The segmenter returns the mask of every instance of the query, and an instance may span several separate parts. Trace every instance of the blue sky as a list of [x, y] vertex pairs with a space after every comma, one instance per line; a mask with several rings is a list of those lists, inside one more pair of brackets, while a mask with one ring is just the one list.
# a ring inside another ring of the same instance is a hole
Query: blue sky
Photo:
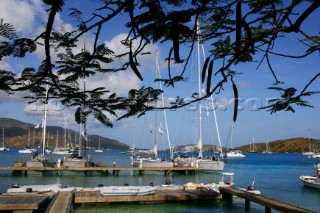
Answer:
[[[239, 89], [240, 109], [237, 122], [234, 126], [232, 140], [233, 147], [248, 144], [254, 138], [256, 142], [261, 142], [298, 137], [305, 137], [320, 138], [319, 119], [320, 113], [319, 109], [320, 105], [319, 94], [307, 99], [314, 108], [307, 108], [295, 107], [296, 113], [281, 112], [271, 115], [266, 111], [256, 111], [256, 105], [261, 106], [266, 104], [268, 99], [278, 97], [278, 93], [266, 89], [274, 84], [274, 80], [265, 63], [257, 70], [257, 63], [247, 63], [234, 67], [243, 75], [238, 75], [235, 79]], [[152, 148], [154, 141], [155, 112], [150, 112], [145, 116], [138, 118], [133, 117], [128, 119], [114, 122], [114, 129], [106, 128], [92, 119], [88, 123], [88, 134], [99, 134], [106, 137], [118, 140], [129, 145], [145, 148]], [[47, 14], [41, 0], [0, 0], [0, 18], [16, 26], [17, 32], [23, 36], [32, 36], [44, 30]], [[152, 80], [155, 75], [155, 55], [150, 55], [141, 59], [141, 68], [142, 74], [145, 79], [141, 82], [130, 70], [120, 73], [114, 73], [107, 76], [98, 76], [87, 80], [88, 87], [104, 86], [120, 95], [126, 95], [129, 89], [155, 85]], [[294, 86], [301, 90], [306, 83], [319, 71], [320, 60], [319, 55], [315, 54], [305, 59], [287, 59], [275, 57], [271, 59], [279, 81], [284, 81], [283, 87], [290, 87]], [[172, 146], [188, 144], [195, 144], [197, 140], [198, 113], [184, 108], [174, 111], [166, 111], [168, 120], [167, 124]], [[9, 96], [0, 91], [0, 117], [7, 117], [35, 124], [42, 117], [42, 113], [39, 109], [40, 105], [28, 105], [25, 100], [21, 98], [24, 94], [17, 94]], [[232, 145], [227, 140], [232, 124], [233, 108], [232, 103], [233, 93], [231, 84], [228, 84], [223, 92], [213, 97], [219, 107], [216, 111], [222, 145]], [[164, 94], [166, 100], [178, 96], [188, 98], [197, 85], [196, 60], [189, 64], [187, 76], [189, 83], [179, 84], [174, 88], [165, 88]], [[119, 44], [120, 39], [126, 37], [127, 29], [121, 27], [125, 17], [121, 17], [103, 29], [103, 36], [99, 42], [105, 42], [111, 49], [115, 49], [120, 52], [124, 49]], [[22, 68], [28, 66], [38, 67], [44, 56], [44, 50], [39, 48], [36, 53], [24, 59], [5, 58], [0, 64], [1, 69], [5, 68], [13, 71], [17, 74], [21, 73]], [[73, 115], [69, 110], [63, 110], [57, 102], [53, 101], [49, 104], [48, 125], [55, 125], [64, 126], [65, 116], [68, 121], [68, 127], [77, 130], [78, 126], [73, 120]], [[203, 112], [204, 136], [204, 144], [217, 144], [217, 135], [212, 110], [208, 114]], [[276, 43], [278, 51], [285, 50], [296, 56], [303, 51], [295, 41], [296, 35], [289, 37], [283, 38]], [[74, 29], [76, 23], [66, 16], [70, 11], [65, 11], [56, 17], [57, 23], [65, 29]], [[165, 59], [169, 46], [157, 46], [159, 50], [159, 61], [162, 78], [167, 75]], [[164, 132], [159, 138], [159, 149], [168, 148], [163, 112], [159, 110], [157, 126], [161, 122]], [[65, 1], [68, 8], [79, 6], [88, 10], [96, 6], [90, 1]], [[302, 27], [315, 35], [320, 35], [315, 23], [309, 23]], [[86, 35], [86, 47], [92, 47], [93, 39], [92, 35]], [[308, 89], [312, 91], [319, 90], [319, 79]], [[181, 68], [176, 64], [173, 71], [178, 72]], [[313, 20], [318, 20], [319, 15], [318, 11]], [[149, 46], [150, 50], [154, 52], [155, 46]], [[208, 45], [203, 48], [209, 50]]]

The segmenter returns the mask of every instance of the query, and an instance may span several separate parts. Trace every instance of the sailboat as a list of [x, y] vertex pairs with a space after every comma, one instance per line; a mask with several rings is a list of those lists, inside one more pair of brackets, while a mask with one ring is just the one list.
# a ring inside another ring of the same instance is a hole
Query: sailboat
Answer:
[[3, 143], [1, 147], [0, 146], [0, 151], [9, 151], [9, 149], [7, 148], [5, 148], [4, 135], [5, 131], [4, 133], [4, 127], [3, 130], [3, 135], [2, 133]]
[[232, 123], [231, 132], [231, 149], [230, 151], [226, 153], [226, 157], [231, 158], [242, 158], [246, 156], [240, 151], [241, 150], [235, 149], [233, 147], [233, 135], [234, 123]]
[[[224, 168], [225, 163], [217, 157], [214, 156], [210, 158], [209, 157], [203, 158], [203, 151], [202, 130], [202, 105], [201, 101], [198, 102], [199, 120], [199, 140], [197, 144], [198, 152], [198, 158], [193, 157], [189, 157], [185, 158], [181, 156], [178, 156], [173, 159], [174, 163], [175, 166], [184, 167], [193, 167], [203, 169], [209, 171], [222, 171]], [[201, 86], [201, 78], [200, 57], [200, 40], [198, 37], [197, 42], [197, 58], [198, 62], [197, 66], [198, 76], [198, 94], [200, 98], [200, 96], [202, 91]], [[197, 25], [197, 33], [199, 37], [200, 35], [200, 31], [198, 23]], [[218, 127], [216, 122], [217, 132], [219, 132]], [[220, 144], [220, 148], [222, 151], [221, 146], [221, 142]], [[215, 115], [215, 110], [214, 109], [214, 116]], [[215, 119], [217, 122], [216, 116], [215, 117]], [[219, 137], [219, 133], [218, 134], [218, 139]]]
[[252, 153], [257, 153], [255, 145], [255, 141], [253, 137], [252, 143], [250, 143], [250, 148], [249, 152]]
[[265, 145], [266, 145], [266, 150], [262, 152], [268, 154], [272, 154], [272, 153], [269, 143], [269, 138], [268, 140]]
[[[154, 127], [155, 127], [154, 131], [155, 135], [155, 144], [153, 149], [149, 150], [138, 150], [138, 157], [137, 155], [135, 159], [133, 154], [132, 158], [131, 156], [132, 164], [133, 166], [142, 168], [149, 167], [159, 167], [164, 168], [173, 167], [173, 162], [160, 159], [158, 155], [158, 146], [159, 132], [162, 136], [163, 133], [161, 125], [161, 122], [159, 127], [159, 129], [157, 125], [158, 121], [158, 113], [159, 112], [155, 111], [155, 123]], [[158, 63], [158, 53], [156, 49], [155, 53], [156, 57], [155, 56], [156, 68], [155, 66], [156, 72], [156, 78], [159, 79], [160, 77], [160, 71]], [[156, 101], [155, 106], [157, 108], [158, 101], [157, 103]], [[151, 158], [150, 155], [154, 155]], [[162, 102], [163, 106], [165, 104]], [[169, 143], [169, 148], [170, 146], [170, 141]], [[157, 89], [157, 85], [156, 83], [156, 87]], [[164, 101], [163, 97], [162, 101]]]
[[25, 154], [30, 154], [34, 151], [31, 147], [30, 149], [30, 130], [29, 128], [28, 140], [28, 144], [27, 148], [25, 148], [17, 151], [20, 153]]
[[[42, 120], [34, 127], [37, 128], [42, 128], [42, 140], [38, 149], [33, 155], [31, 158], [26, 161], [26, 167], [54, 167], [54, 161], [50, 158], [47, 157], [45, 152], [46, 142], [46, 135], [47, 115], [47, 104], [48, 100], [45, 100], [44, 107], [44, 114]], [[48, 83], [46, 86], [46, 97], [48, 97]]]
[[[84, 123], [83, 129], [82, 131], [82, 126], [80, 122], [79, 135], [79, 142], [78, 146], [73, 147], [70, 151], [71, 151], [71, 154], [65, 155], [62, 161], [62, 166], [65, 167], [89, 167], [91, 163], [88, 156], [87, 155], [87, 147], [88, 137], [86, 128], [86, 124]], [[84, 88], [84, 92], [85, 90], [86, 83], [84, 78], [83, 82]], [[84, 141], [84, 146], [82, 146], [82, 138], [84, 138], [85, 142]]]
[[104, 151], [100, 148], [100, 135], [99, 137], [99, 145], [98, 149], [95, 149], [94, 152], [100, 152], [100, 153]]
[[309, 138], [309, 151], [303, 151], [302, 154], [303, 155], [310, 157], [311, 156], [315, 154], [315, 153], [316, 152], [312, 151], [310, 139], [310, 135]]
[[56, 146], [52, 152], [52, 154], [59, 155], [66, 155], [71, 154], [70, 150], [68, 149], [67, 149], [66, 145], [67, 147], [66, 142], [66, 128], [65, 126], [65, 130], [64, 139], [65, 137], [64, 141], [65, 139], [64, 143], [64, 147], [58, 147], [58, 131], [57, 129], [56, 145]]

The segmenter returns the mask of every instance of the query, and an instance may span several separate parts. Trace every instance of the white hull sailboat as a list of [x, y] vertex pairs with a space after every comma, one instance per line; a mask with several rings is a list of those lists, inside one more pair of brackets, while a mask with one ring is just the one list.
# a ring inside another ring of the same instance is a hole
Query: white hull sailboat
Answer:
[[[267, 154], [272, 154], [271, 148], [270, 147], [269, 142], [266, 142], [266, 150], [262, 152], [264, 153]], [[268, 139], [268, 141], [269, 141], [269, 140]]]
[[[79, 137], [79, 141], [78, 145], [76, 145], [70, 150], [70, 154], [64, 155], [63, 160], [59, 159], [61, 163], [60, 166], [65, 167], [89, 167], [91, 166], [91, 162], [89, 158], [89, 155], [87, 155], [87, 149], [88, 135], [87, 135], [85, 123], [84, 122], [83, 131], [82, 129], [82, 125], [80, 122]], [[83, 79], [83, 89], [85, 92], [86, 88], [85, 79]], [[84, 144], [82, 144], [82, 137], [85, 139]], [[68, 173], [67, 171], [63, 171], [63, 173]], [[71, 171], [72, 174], [75, 171]], [[89, 171], [85, 171], [86, 174]]]
[[[173, 162], [169, 161], [165, 161], [158, 158], [157, 153], [157, 145], [155, 145], [153, 150], [139, 150], [138, 152], [138, 156], [135, 158], [132, 157], [133, 162], [132, 163], [133, 166], [135, 167], [144, 168], [148, 167], [149, 168], [164, 168], [173, 167]], [[153, 155], [156, 157], [147, 157], [150, 156]]]
[[[193, 157], [187, 157], [187, 158], [180, 156], [176, 157], [173, 159], [174, 163], [174, 166], [185, 167], [191, 167], [203, 169], [207, 171], [222, 171], [224, 168], [225, 163], [221, 160], [220, 159], [215, 157], [207, 158], [203, 158], [203, 151], [202, 130], [202, 105], [200, 100], [198, 107], [199, 115], [199, 140], [197, 144], [198, 152], [198, 156], [197, 158]], [[198, 62], [197, 66], [198, 76], [198, 95], [200, 96], [202, 93], [201, 85], [200, 56], [200, 43], [198, 38], [197, 43], [197, 58]], [[213, 109], [218, 138], [220, 147], [220, 150], [222, 150], [221, 147], [220, 138], [217, 120], [215, 110]], [[197, 24], [197, 31], [199, 37], [201, 33], [200, 34], [199, 26]]]
[[94, 152], [97, 152], [100, 153], [104, 151], [100, 148], [100, 135], [99, 138], [99, 145], [98, 149], [95, 149]]
[[34, 151], [36, 151], [34, 149], [30, 148], [30, 130], [29, 128], [28, 140], [28, 144], [27, 148], [25, 148], [18, 150], [18, 153], [25, 154], [30, 154]]
[[254, 137], [251, 144], [250, 142], [250, 148], [249, 152], [252, 153], [257, 153], [255, 143]]
[[232, 123], [231, 132], [231, 150], [224, 155], [228, 158], [244, 158], [245, 156], [241, 151], [237, 149], [233, 149], [233, 136], [234, 122]]
[[[153, 149], [151, 150], [140, 150], [138, 151], [138, 155], [135, 159], [133, 154], [132, 159], [132, 164], [134, 167], [145, 168], [147, 167], [152, 168], [168, 168], [173, 167], [173, 162], [160, 159], [158, 156], [158, 144], [159, 132], [162, 136], [163, 133], [161, 125], [161, 122], [159, 127], [159, 129], [157, 125], [158, 119], [158, 115], [156, 110], [155, 113], [155, 123], [154, 127], [155, 139], [155, 144]], [[158, 63], [158, 53], [156, 49], [156, 55], [155, 59], [156, 63], [156, 78], [159, 79], [160, 77], [160, 71]], [[165, 120], [168, 143], [169, 147], [171, 147], [170, 142], [166, 118], [166, 113], [164, 109], [164, 116]], [[163, 107], [164, 105], [163, 99], [164, 101], [163, 95], [162, 98], [162, 103]], [[158, 101], [157, 103], [156, 101], [155, 106], [157, 108]], [[160, 87], [161, 89], [161, 85], [160, 83]], [[153, 155], [153, 157], [149, 156]]]
[[304, 151], [303, 150], [302, 155], [309, 157], [312, 157], [315, 153], [315, 152], [311, 150], [315, 150], [311, 148], [311, 144], [312, 146], [310, 139], [310, 135], [309, 137], [309, 151]]
[[7, 148], [5, 148], [4, 135], [4, 127], [3, 130], [3, 135], [2, 133], [3, 143], [1, 147], [0, 146], [0, 151], [9, 151], [9, 149]]
[[[66, 155], [71, 154], [70, 149], [67, 148], [67, 140], [66, 131], [66, 127], [65, 125], [64, 141], [64, 147], [59, 147], [58, 142], [58, 137], [59, 139], [58, 134], [59, 136], [58, 131], [57, 129], [56, 144], [56, 149], [55, 147], [51, 153], [55, 155]], [[66, 122], [65, 120], [65, 124], [66, 126]]]
[[[47, 111], [47, 101], [49, 100], [45, 100], [44, 107], [44, 115], [42, 120], [41, 121], [35, 128], [41, 128], [43, 129], [42, 134], [42, 140], [40, 145], [38, 149], [30, 159], [26, 161], [26, 167], [54, 167], [55, 164], [53, 160], [52, 159], [47, 157], [45, 153], [46, 143], [46, 139]], [[46, 97], [48, 97], [48, 83], [46, 86]]]

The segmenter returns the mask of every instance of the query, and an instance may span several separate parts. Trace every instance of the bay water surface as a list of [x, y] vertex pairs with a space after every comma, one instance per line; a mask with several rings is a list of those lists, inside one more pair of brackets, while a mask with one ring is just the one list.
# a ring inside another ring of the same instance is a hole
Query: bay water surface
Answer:
[[[255, 177], [255, 188], [261, 191], [262, 195], [291, 204], [318, 212], [320, 212], [320, 190], [305, 187], [299, 177], [301, 175], [315, 175], [314, 164], [320, 163], [320, 159], [307, 158], [300, 153], [274, 153], [270, 154], [256, 153], [244, 153], [247, 157], [239, 159], [226, 159], [226, 163], [224, 172], [231, 172], [235, 173], [234, 177], [235, 187], [246, 187], [250, 185]], [[84, 175], [83, 172], [73, 172], [56, 176], [45, 176], [40, 173], [19, 176], [15, 176], [9, 171], [0, 171], [0, 192], [3, 193], [15, 183], [20, 185], [47, 184], [59, 183], [63, 186], [95, 187], [102, 183], [104, 186], [129, 184], [130, 185], [148, 185], [152, 182], [155, 185], [162, 185], [168, 179], [174, 184], [184, 184], [189, 182], [206, 183], [218, 182], [222, 176], [221, 172], [197, 172], [196, 174], [184, 173], [173, 173], [164, 175], [164, 172], [147, 172], [139, 176], [138, 172], [122, 171], [117, 175], [101, 173], [96, 172], [89, 176]], [[78, 206], [74, 209], [76, 213], [93, 212], [173, 212], [245, 212], [244, 200], [240, 198], [234, 198], [232, 204], [219, 200], [215, 201], [179, 202], [145, 204], [129, 203]], [[90, 158], [94, 161], [110, 165], [114, 163], [120, 167], [131, 167], [130, 154], [121, 154], [122, 150], [105, 150], [102, 153], [90, 152]], [[18, 153], [18, 149], [11, 149], [7, 151], [0, 152], [0, 166], [12, 166], [15, 160], [24, 160], [28, 155]], [[257, 204], [251, 203], [251, 212], [264, 212], [264, 207]], [[55, 161], [62, 156], [51, 155]]]

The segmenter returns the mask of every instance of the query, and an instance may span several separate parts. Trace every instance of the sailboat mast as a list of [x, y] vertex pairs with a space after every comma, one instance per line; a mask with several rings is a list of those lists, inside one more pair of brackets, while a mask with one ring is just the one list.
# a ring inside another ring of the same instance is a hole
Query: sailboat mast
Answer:
[[[170, 136], [168, 128], [168, 123], [167, 121], [166, 110], [164, 109], [163, 108], [164, 116], [166, 131], [167, 139], [170, 152], [170, 157], [173, 158], [173, 151], [171, 145]], [[158, 51], [156, 48], [156, 67], [157, 65], [156, 69], [158, 73], [158, 77], [161, 78], [160, 67], [159, 69], [158, 55]], [[162, 94], [161, 92], [162, 106], [164, 108], [165, 107], [164, 98], [163, 92]], [[159, 82], [160, 89], [163, 90], [162, 87], [161, 82]]]
[[2, 137], [3, 135], [3, 149], [5, 147], [4, 144], [4, 128], [2, 128], [3, 132]]
[[28, 128], [28, 148], [30, 148], [30, 128]]
[[[200, 99], [201, 95], [201, 81], [200, 64], [200, 34], [199, 25], [197, 22], [197, 32], [198, 36], [197, 41], [197, 58], [198, 64], [197, 62], [198, 80], [198, 96]], [[199, 138], [198, 144], [199, 152], [198, 157], [201, 158], [202, 158], [202, 151], [203, 146], [202, 141], [202, 105], [200, 100], [199, 102]]]
[[48, 85], [49, 80], [47, 76], [47, 78], [46, 93], [44, 106], [44, 110], [43, 125], [43, 136], [42, 151], [42, 155], [43, 157], [45, 153], [46, 141], [46, 134], [47, 112], [48, 96], [48, 91], [49, 83]]
[[[86, 102], [85, 104], [86, 96], [85, 98], [86, 84], [86, 80], [84, 77], [83, 84], [84, 88], [84, 92], [83, 107], [83, 111], [85, 108], [85, 106]], [[87, 140], [85, 137], [84, 144], [84, 157], [87, 158], [87, 141], [85, 140]], [[83, 128], [84, 128], [83, 132], [84, 130], [84, 135], [86, 135], [86, 121], [84, 117], [83, 120], [84, 118], [84, 123]]]
[[[156, 109], [155, 111], [155, 130], [154, 128], [155, 136], [155, 144], [154, 151], [155, 159], [159, 158], [158, 157], [158, 124], [157, 126], [158, 118], [158, 113]], [[159, 77], [159, 73], [157, 67], [157, 54], [155, 55], [156, 59], [155, 58], [156, 62], [155, 65], [156, 74], [155, 78], [158, 79]], [[158, 101], [156, 100], [155, 104], [155, 108], [159, 107], [158, 106]], [[158, 89], [157, 82], [155, 85], [155, 89]]]
[[66, 126], [67, 123], [66, 118], [65, 116], [65, 121], [64, 128], [65, 126], [64, 137], [64, 148], [67, 148], [67, 133], [66, 135], [67, 131], [67, 124]]

